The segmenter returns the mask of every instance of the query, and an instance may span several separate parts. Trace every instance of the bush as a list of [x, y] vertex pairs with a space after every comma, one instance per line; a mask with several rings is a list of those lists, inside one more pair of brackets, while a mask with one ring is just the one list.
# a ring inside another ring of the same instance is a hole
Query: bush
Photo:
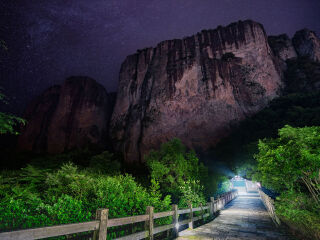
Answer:
[[277, 214], [281, 219], [306, 236], [313, 236], [314, 239], [320, 239], [320, 184], [320, 127], [314, 127], [294, 128], [286, 125], [283, 129], [279, 129], [278, 138], [259, 141], [259, 153], [255, 156], [258, 162], [257, 171], [254, 175], [255, 179], [261, 182], [265, 186], [282, 194], [277, 198], [275, 204]]
[[[147, 164], [150, 170], [151, 178], [160, 183], [161, 191], [164, 195], [168, 194], [172, 195], [173, 198], [177, 203], [182, 196], [180, 186], [184, 186], [186, 182], [197, 181], [201, 185], [203, 185], [204, 181], [200, 181], [205, 179], [208, 175], [208, 171], [199, 161], [194, 151], [187, 151], [185, 146], [181, 142], [179, 139], [174, 139], [170, 141], [161, 145], [160, 151], [151, 151], [146, 157]], [[203, 188], [201, 188], [201, 192], [198, 192], [199, 195], [203, 194]]]
[[315, 127], [293, 128], [289, 126], [286, 126], [279, 130], [279, 137], [275, 139], [266, 139], [262, 141], [259, 141], [259, 152], [256, 157], [258, 163], [257, 172], [254, 177], [263, 183], [263, 185], [279, 192], [294, 189], [299, 190], [300, 187], [306, 190], [315, 201], [318, 204], [320, 204], [320, 184], [319, 186], [320, 178], [319, 174], [320, 168], [320, 127]]
[[218, 184], [218, 187], [216, 192], [215, 195], [222, 195], [222, 194], [230, 191], [232, 186], [232, 184], [230, 180], [225, 176], [220, 176]]
[[100, 154], [96, 155], [91, 158], [90, 165], [89, 165], [92, 170], [103, 174], [112, 175], [116, 175], [120, 173], [121, 169], [121, 162], [113, 156], [115, 155], [107, 151], [105, 151]]
[[[109, 208], [109, 218], [114, 218], [134, 215], [145, 214], [147, 206], [154, 206], [156, 211], [166, 211], [171, 209], [171, 200], [170, 196], [162, 197], [157, 183], [153, 182], [150, 189], [145, 188], [138, 184], [132, 176], [128, 175], [109, 176], [80, 169], [72, 163], [64, 164], [60, 169], [48, 173], [43, 176], [42, 171], [31, 166], [24, 170], [0, 175], [1, 184], [0, 193], [0, 229], [5, 230], [10, 230], [24, 228], [45, 226], [66, 223], [89, 221], [95, 216], [96, 209], [101, 208]], [[40, 177], [36, 174], [29, 176], [26, 180], [25, 171], [40, 173]], [[46, 179], [43, 181], [35, 181], [38, 179]]]
[[190, 205], [188, 204], [192, 204], [192, 206], [200, 206], [200, 204], [204, 205], [206, 204], [206, 200], [203, 194], [203, 187], [200, 183], [200, 181], [196, 181], [194, 180], [192, 181], [188, 181], [184, 183], [184, 184], [180, 186], [181, 196], [179, 203], [179, 208], [186, 208]]
[[282, 220], [288, 224], [293, 225], [306, 236], [314, 236], [315, 239], [320, 239], [320, 218], [319, 214], [320, 210], [320, 205], [315, 205], [311, 198], [305, 194], [300, 192], [291, 191], [287, 191], [283, 193], [278, 197], [275, 203], [276, 209], [276, 213]]

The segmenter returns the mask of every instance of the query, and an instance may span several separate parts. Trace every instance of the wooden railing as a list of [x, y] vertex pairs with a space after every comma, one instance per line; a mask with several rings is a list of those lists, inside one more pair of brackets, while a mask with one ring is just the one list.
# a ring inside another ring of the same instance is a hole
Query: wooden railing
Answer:
[[281, 223], [275, 212], [274, 200], [266, 194], [260, 189], [259, 188], [259, 193], [263, 203], [265, 206], [268, 212], [274, 223], [275, 223], [278, 227]]
[[[147, 207], [146, 215], [141, 215], [121, 218], [109, 219], [108, 218], [109, 209], [98, 209], [96, 215], [96, 220], [94, 221], [80, 223], [59, 225], [55, 226], [36, 228], [16, 231], [0, 233], [0, 240], [24, 240], [39, 239], [62, 236], [85, 232], [93, 231], [93, 240], [106, 240], [108, 228], [141, 222], [145, 222], [145, 229], [146, 230], [116, 239], [120, 240], [139, 239], [148, 238], [152, 240], [154, 235], [174, 228], [175, 235], [178, 235], [179, 227], [188, 224], [191, 229], [193, 228], [193, 224], [194, 222], [207, 217], [212, 216], [238, 195], [237, 191], [232, 191], [222, 195], [217, 199], [211, 198], [209, 203], [207, 205], [194, 208], [190, 205], [188, 209], [181, 209], [179, 210], [177, 205], [172, 205], [172, 211], [154, 213], [154, 207]], [[167, 217], [172, 215], [173, 219], [172, 224], [154, 227], [154, 220], [161, 218]], [[187, 219], [179, 222], [179, 215], [183, 214], [189, 214]], [[193, 212], [198, 212], [201, 211], [200, 216], [195, 217]]]

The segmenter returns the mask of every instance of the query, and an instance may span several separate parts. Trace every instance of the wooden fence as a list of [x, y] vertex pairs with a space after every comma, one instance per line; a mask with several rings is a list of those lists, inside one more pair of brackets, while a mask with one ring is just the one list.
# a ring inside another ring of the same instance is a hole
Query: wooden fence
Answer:
[[262, 200], [262, 201], [266, 208], [268, 212], [274, 223], [275, 223], [278, 227], [281, 223], [275, 212], [274, 200], [262, 191], [259, 188], [259, 194]]
[[[108, 228], [141, 222], [145, 222], [145, 230], [143, 231], [119, 238], [116, 240], [142, 239], [146, 238], [153, 239], [154, 235], [168, 230], [173, 229], [175, 235], [178, 235], [179, 227], [188, 224], [189, 228], [193, 228], [193, 224], [194, 222], [207, 217], [212, 216], [238, 195], [237, 191], [232, 191], [222, 195], [217, 199], [211, 198], [211, 201], [207, 205], [194, 208], [190, 205], [188, 209], [178, 209], [178, 205], [172, 205], [172, 211], [154, 213], [154, 207], [147, 207], [146, 215], [142, 215], [112, 219], [108, 219], [109, 209], [98, 209], [96, 215], [96, 220], [94, 221], [80, 223], [59, 225], [55, 226], [36, 228], [16, 231], [0, 233], [0, 240], [24, 240], [39, 239], [62, 236], [79, 233], [93, 231], [93, 240], [106, 240]], [[173, 219], [172, 224], [154, 227], [154, 220], [161, 218], [167, 217], [172, 215]], [[183, 214], [189, 214], [187, 219], [179, 222], [179, 215]], [[194, 216], [194, 212], [200, 212], [202, 213], [197, 217]]]

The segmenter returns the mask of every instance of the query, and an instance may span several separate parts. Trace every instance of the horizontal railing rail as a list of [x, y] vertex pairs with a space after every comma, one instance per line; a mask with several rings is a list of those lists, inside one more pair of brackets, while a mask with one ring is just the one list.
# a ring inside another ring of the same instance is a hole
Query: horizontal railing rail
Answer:
[[[54, 226], [29, 229], [0, 233], [0, 240], [27, 240], [40, 239], [52, 237], [56, 237], [74, 234], [93, 231], [93, 240], [107, 240], [107, 232], [108, 228], [126, 225], [141, 222], [145, 222], [145, 231], [134, 233], [130, 235], [118, 238], [118, 240], [141, 239], [147, 238], [152, 239], [154, 235], [174, 228], [175, 235], [178, 235], [179, 227], [188, 224], [189, 228], [193, 228], [193, 222], [212, 216], [238, 195], [237, 191], [232, 191], [222, 195], [216, 200], [212, 197], [206, 206], [202, 206], [193, 208], [191, 204], [188, 209], [181, 209], [179, 210], [177, 205], [172, 205], [172, 211], [154, 213], [154, 207], [148, 207], [145, 215], [132, 216], [112, 219], [108, 219], [108, 209], [98, 209], [96, 215], [96, 220], [88, 222], [69, 224], [58, 225]], [[172, 216], [173, 219], [171, 224], [154, 227], [154, 220]], [[189, 218], [179, 222], [179, 216], [184, 214], [189, 214]], [[200, 216], [194, 217], [194, 212], [201, 212]], [[206, 214], [205, 211], [209, 211]]]

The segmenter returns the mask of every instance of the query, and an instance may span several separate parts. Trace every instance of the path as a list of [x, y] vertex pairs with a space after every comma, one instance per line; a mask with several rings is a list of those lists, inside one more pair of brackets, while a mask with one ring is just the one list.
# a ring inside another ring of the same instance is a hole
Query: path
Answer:
[[211, 222], [201, 226], [192, 230], [186, 230], [179, 233], [177, 240], [189, 240], [193, 239], [206, 240], [208, 239], [221, 240], [252, 239], [257, 240], [267, 240], [272, 239], [283, 240], [294, 239], [283, 230], [276, 227], [269, 216], [262, 202], [258, 193], [250, 193], [252, 194], [240, 195], [234, 200], [229, 203], [224, 209], [220, 211], [220, 215]]

